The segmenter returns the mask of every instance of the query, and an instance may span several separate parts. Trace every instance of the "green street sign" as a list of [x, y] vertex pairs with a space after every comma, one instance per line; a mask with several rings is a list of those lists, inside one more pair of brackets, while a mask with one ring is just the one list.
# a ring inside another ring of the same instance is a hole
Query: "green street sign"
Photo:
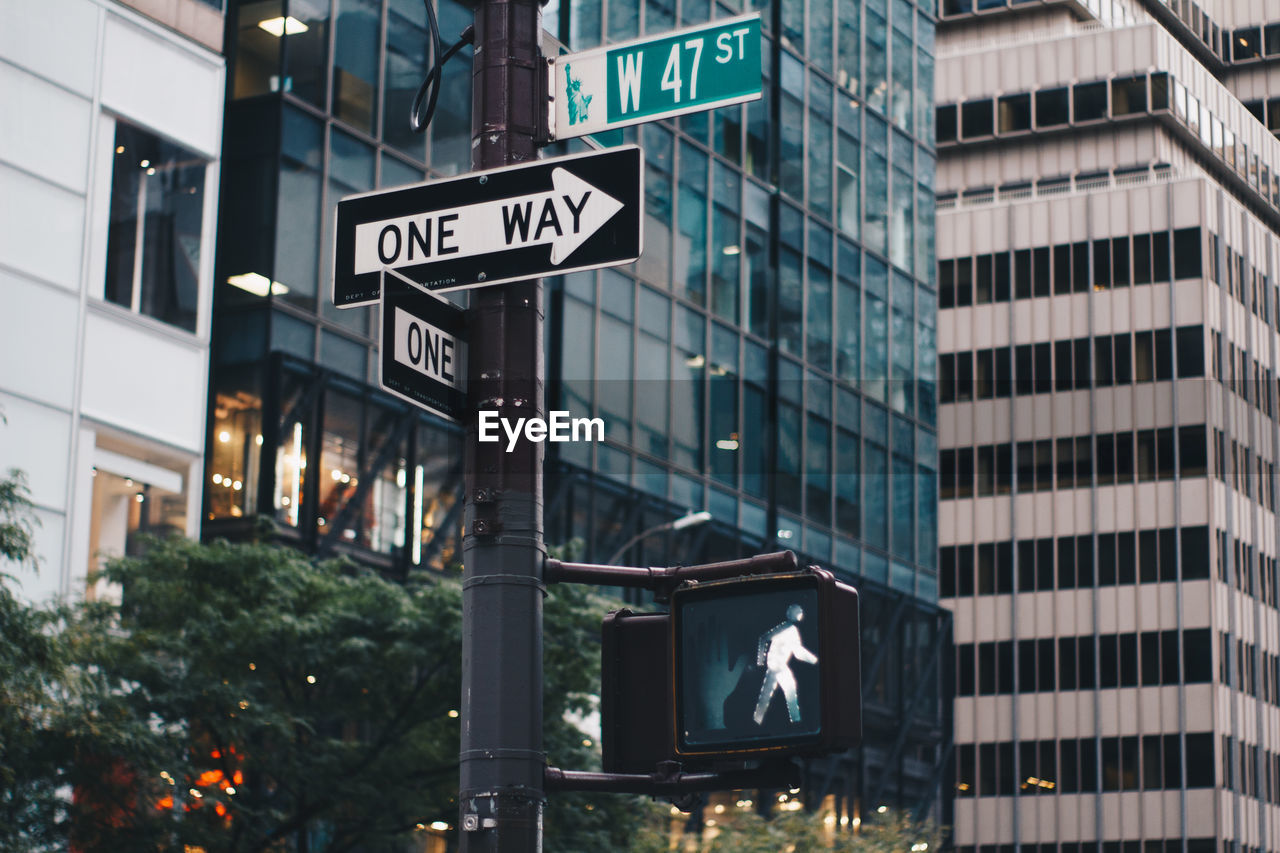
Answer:
[[552, 64], [554, 139], [566, 139], [688, 113], [754, 100], [762, 96], [760, 16], [756, 13], [555, 58]]

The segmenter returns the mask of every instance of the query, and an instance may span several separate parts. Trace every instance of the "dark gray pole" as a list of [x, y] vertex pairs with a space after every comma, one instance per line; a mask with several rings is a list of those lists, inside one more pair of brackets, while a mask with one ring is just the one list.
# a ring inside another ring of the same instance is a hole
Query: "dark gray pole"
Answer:
[[[465, 853], [534, 853], [541, 850], [544, 756], [542, 750], [543, 444], [522, 441], [508, 454], [504, 442], [479, 444], [475, 411], [496, 410], [505, 418], [544, 417], [542, 281], [534, 280], [472, 290], [469, 323], [469, 415], [465, 456], [466, 476], [463, 603], [463, 662], [460, 771], [460, 849]], [[541, 72], [538, 51], [541, 28], [539, 0], [481, 0], [476, 10], [473, 73], [473, 168], [487, 169], [535, 159]]]

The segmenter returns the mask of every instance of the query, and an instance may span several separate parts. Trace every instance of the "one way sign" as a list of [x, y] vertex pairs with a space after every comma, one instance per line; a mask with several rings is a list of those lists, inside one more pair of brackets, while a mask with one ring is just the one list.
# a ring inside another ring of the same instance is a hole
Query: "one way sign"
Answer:
[[432, 292], [488, 285], [630, 263], [642, 252], [643, 157], [639, 146], [626, 146], [603, 151], [550, 159], [469, 174], [462, 177], [348, 197], [340, 201], [337, 211], [333, 292], [334, 304], [341, 308], [377, 302], [382, 270], [392, 269]]

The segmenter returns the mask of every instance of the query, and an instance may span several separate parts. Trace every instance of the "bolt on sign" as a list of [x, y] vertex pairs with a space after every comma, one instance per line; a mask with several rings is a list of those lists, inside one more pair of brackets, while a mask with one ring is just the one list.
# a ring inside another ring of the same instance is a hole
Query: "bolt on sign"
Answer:
[[756, 13], [555, 58], [552, 63], [551, 89], [554, 99], [554, 139], [565, 139], [757, 99], [762, 95], [760, 16]]

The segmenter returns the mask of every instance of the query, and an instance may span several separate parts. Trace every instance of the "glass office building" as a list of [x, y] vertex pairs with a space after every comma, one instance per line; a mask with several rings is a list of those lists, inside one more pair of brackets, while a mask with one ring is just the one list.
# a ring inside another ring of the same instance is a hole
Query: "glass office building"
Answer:
[[[544, 9], [544, 28], [574, 51], [758, 9], [764, 22], [765, 97], [757, 102], [630, 128], [622, 136], [645, 149], [645, 252], [635, 265], [550, 279], [547, 288], [547, 406], [605, 420], [605, 442], [548, 445], [546, 541], [581, 541], [585, 559], [604, 560], [636, 533], [694, 510], [710, 511], [713, 521], [688, 530], [640, 539], [624, 556], [632, 564], [690, 563], [788, 548], [855, 581], [862, 593], [866, 747], [811, 768], [810, 806], [831, 797], [849, 822], [880, 803], [928, 810], [947, 821], [942, 780], [950, 755], [949, 614], [938, 608], [935, 395], [933, 0], [796, 0], [755, 7], [738, 2], [561, 1]], [[257, 514], [273, 517], [283, 538], [320, 553], [346, 553], [395, 573], [417, 566], [450, 573], [460, 560], [461, 431], [378, 390], [375, 309], [334, 309], [329, 294], [335, 204], [348, 194], [466, 172], [470, 161], [470, 50], [446, 66], [438, 111], [424, 136], [408, 131], [408, 108], [425, 73], [426, 18], [421, 0], [270, 0], [228, 3], [228, 98], [218, 248], [205, 510], [206, 534], [232, 533]], [[445, 0], [437, 8], [446, 45], [472, 21], [469, 6]]]

